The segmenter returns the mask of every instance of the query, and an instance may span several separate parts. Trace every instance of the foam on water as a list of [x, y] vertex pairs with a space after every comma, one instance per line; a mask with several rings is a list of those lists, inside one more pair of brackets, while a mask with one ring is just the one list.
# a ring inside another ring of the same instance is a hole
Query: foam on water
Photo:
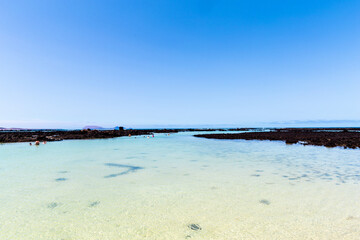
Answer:
[[0, 239], [68, 240], [145, 239], [341, 239], [357, 239], [360, 235], [360, 151], [299, 145], [287, 145], [283, 142], [203, 139], [191, 137], [193, 133], [180, 133], [171, 135], [159, 134], [154, 138], [132, 137], [98, 140], [81, 140], [53, 142], [37, 147], [24, 143], [0, 145]]

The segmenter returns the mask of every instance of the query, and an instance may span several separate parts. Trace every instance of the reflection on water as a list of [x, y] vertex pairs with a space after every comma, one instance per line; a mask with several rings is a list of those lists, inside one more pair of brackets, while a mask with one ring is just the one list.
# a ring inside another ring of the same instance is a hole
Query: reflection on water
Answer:
[[287, 145], [282, 142], [229, 140], [217, 140], [194, 138], [190, 132], [170, 135], [158, 134], [154, 138], [132, 137], [112, 139], [53, 142], [37, 148], [24, 143], [0, 145], [0, 239], [69, 240], [110, 239], [357, 239], [360, 234], [360, 188], [360, 150], [354, 150], [296, 145]]

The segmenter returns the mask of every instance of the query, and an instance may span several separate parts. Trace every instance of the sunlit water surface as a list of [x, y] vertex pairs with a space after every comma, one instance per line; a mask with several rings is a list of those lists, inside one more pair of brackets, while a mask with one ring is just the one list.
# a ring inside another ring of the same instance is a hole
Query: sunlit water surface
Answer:
[[80, 140], [52, 142], [37, 147], [22, 143], [0, 145], [0, 240], [105, 240], [164, 239], [168, 240], [189, 239], [360, 239], [360, 151], [300, 145], [287, 145], [283, 142], [203, 139], [193, 137], [191, 132], [169, 135], [159, 134], [154, 137], [128, 137], [100, 140]]

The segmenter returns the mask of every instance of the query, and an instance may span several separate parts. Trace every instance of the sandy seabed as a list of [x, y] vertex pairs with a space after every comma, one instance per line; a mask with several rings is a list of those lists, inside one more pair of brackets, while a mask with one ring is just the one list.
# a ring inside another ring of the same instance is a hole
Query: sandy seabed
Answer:
[[360, 150], [353, 150], [284, 144], [279, 142], [238, 140], [230, 141], [194, 138], [190, 132], [169, 135], [158, 134], [153, 138], [133, 137], [102, 140], [79, 140], [50, 143], [37, 147], [22, 143], [0, 145], [0, 239], [23, 240], [56, 240], [175, 239], [359, 239], [360, 233]]

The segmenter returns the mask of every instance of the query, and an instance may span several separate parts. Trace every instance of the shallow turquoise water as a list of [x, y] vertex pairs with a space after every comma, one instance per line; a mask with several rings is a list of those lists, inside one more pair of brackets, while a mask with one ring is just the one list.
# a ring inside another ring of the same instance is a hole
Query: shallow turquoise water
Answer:
[[[48, 240], [89, 239], [287, 239], [357, 239], [360, 234], [360, 151], [300, 145], [287, 145], [282, 142], [231, 140], [217, 140], [194, 138], [192, 133], [158, 134], [153, 137], [128, 137], [100, 140], [75, 140], [49, 143], [37, 147], [22, 143], [0, 145], [0, 239], [44, 239]], [[198, 228], [194, 229], [191, 224], [197, 224]]]

